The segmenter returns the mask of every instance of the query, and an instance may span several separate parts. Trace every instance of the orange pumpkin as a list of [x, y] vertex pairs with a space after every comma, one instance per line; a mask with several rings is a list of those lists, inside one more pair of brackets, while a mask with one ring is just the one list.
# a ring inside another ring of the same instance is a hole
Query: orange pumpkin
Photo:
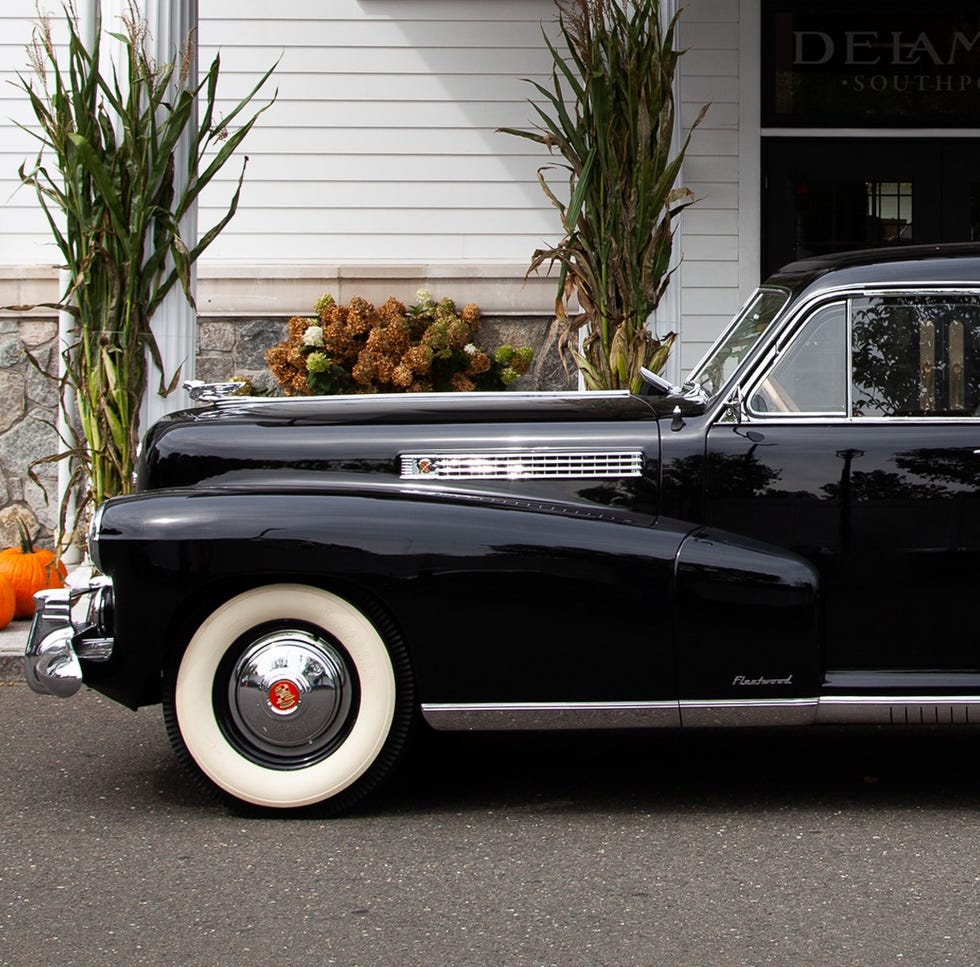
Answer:
[[12, 619], [14, 615], [16, 598], [13, 586], [10, 580], [4, 575], [0, 573], [0, 628], [6, 627]]
[[35, 614], [33, 596], [36, 591], [48, 588], [58, 588], [63, 586], [67, 572], [61, 560], [55, 562], [53, 552], [39, 548], [35, 549], [24, 521], [18, 520], [18, 528], [20, 532], [20, 546], [0, 551], [0, 574], [6, 576], [13, 588], [15, 599], [14, 618], [30, 618]]

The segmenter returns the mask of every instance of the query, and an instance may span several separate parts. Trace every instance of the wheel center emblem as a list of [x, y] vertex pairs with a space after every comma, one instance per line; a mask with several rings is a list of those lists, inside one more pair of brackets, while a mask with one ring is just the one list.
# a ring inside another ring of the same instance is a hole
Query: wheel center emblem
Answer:
[[268, 698], [273, 710], [283, 713], [292, 711], [298, 706], [300, 697], [298, 687], [290, 680], [279, 680], [270, 687], [268, 694]]

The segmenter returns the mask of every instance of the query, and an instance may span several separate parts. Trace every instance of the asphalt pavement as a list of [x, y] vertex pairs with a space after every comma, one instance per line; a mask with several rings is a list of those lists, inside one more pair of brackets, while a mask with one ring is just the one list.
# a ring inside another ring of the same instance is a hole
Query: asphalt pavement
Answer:
[[85, 688], [69, 701], [36, 695], [19, 683], [0, 690], [0, 965], [156, 964], [381, 967], [486, 967], [661, 967], [967, 965], [979, 963], [980, 901], [977, 736], [965, 730], [752, 731], [581, 735], [429, 735], [386, 795], [343, 817], [239, 815], [213, 802], [183, 776], [169, 747], [159, 707], [131, 712]]

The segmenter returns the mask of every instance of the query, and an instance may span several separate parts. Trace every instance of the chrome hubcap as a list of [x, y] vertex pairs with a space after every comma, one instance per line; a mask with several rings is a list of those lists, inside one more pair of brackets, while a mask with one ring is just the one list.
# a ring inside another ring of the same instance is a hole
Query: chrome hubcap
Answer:
[[328, 749], [346, 726], [351, 708], [353, 689], [346, 664], [339, 650], [327, 640], [305, 629], [282, 629], [263, 636], [247, 647], [235, 665], [228, 687], [228, 703], [231, 717], [246, 743], [267, 754], [279, 758], [306, 758]]

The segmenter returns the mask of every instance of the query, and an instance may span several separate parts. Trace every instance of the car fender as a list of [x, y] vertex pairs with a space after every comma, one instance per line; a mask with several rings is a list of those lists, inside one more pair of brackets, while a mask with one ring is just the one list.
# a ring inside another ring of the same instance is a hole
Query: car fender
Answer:
[[747, 700], [817, 696], [822, 676], [820, 588], [818, 571], [805, 559], [785, 549], [719, 530], [701, 529], [687, 536], [679, 550], [676, 571], [677, 614], [681, 627], [677, 656], [680, 699]]
[[216, 604], [250, 587], [282, 582], [313, 585], [342, 593], [367, 611], [382, 608], [406, 641], [423, 701], [599, 701], [673, 697], [676, 686], [671, 645], [674, 622], [672, 588], [677, 551], [692, 525], [660, 520], [631, 510], [404, 487], [350, 487], [327, 491], [267, 492], [216, 490], [156, 491], [110, 501], [102, 513], [97, 558], [116, 586], [114, 658], [85, 680], [132, 707], [158, 700], [160, 669]]

